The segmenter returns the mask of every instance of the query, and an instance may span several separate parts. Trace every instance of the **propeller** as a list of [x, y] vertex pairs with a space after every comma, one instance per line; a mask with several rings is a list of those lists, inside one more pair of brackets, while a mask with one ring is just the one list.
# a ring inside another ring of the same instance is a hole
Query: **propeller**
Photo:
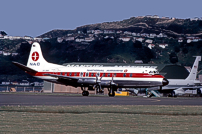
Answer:
[[94, 88], [98, 87], [99, 91], [101, 90], [101, 85], [102, 75], [99, 80], [99, 76], [100, 75], [96, 74], [96, 83], [95, 81], [96, 85], [94, 85]]
[[113, 82], [114, 76], [114, 74], [112, 77], [112, 81], [110, 81], [110, 86], [117, 86], [119, 85]]

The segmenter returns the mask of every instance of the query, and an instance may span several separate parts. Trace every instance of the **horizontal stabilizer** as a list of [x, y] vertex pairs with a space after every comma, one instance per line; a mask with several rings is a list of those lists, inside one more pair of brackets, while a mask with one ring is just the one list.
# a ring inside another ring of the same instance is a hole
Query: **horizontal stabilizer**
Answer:
[[30, 72], [36, 73], [37, 71], [26, 66], [17, 62], [15, 62], [13, 61], [12, 63], [21, 69], [25, 71]]

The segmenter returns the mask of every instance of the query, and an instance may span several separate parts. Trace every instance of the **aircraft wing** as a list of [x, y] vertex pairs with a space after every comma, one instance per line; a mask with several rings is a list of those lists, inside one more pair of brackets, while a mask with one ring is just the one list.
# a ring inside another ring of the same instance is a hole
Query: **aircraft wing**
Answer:
[[53, 74], [44, 74], [45, 76], [49, 76], [62, 79], [71, 80], [78, 80], [82, 78], [72, 77], [66, 76]]
[[28, 72], [37, 73], [37, 71], [26, 66], [17, 62], [15, 62], [13, 61], [12, 63], [21, 69]]
[[175, 86], [170, 87], [164, 86], [166, 87], [162, 87], [162, 90], [174, 90], [181, 89], [185, 90], [190, 89], [191, 90], [195, 89], [202, 88], [202, 86], [183, 86], [185, 87], [181, 86], [183, 87]]

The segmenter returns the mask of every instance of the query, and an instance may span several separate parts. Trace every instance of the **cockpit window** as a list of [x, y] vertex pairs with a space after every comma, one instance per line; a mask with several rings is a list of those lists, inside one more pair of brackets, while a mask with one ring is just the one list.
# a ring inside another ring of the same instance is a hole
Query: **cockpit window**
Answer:
[[150, 71], [149, 74], [159, 74], [159, 72], [157, 71]]

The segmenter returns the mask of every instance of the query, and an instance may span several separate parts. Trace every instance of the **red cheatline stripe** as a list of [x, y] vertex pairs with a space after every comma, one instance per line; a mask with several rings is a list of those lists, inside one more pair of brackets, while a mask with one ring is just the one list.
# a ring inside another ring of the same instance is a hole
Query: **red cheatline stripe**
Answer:
[[[106, 77], [112, 77], [114, 74], [114, 77], [118, 77], [133, 78], [165, 78], [161, 75], [152, 75], [144, 73], [100, 73], [100, 78], [101, 76]], [[43, 72], [31, 73], [29, 72], [27, 73], [33, 76], [44, 76], [44, 74], [50, 74], [61, 75], [66, 76], [77, 77], [81, 77], [80, 74], [80, 72]], [[98, 73], [92, 72], [88, 72], [88, 76], [86, 76], [86, 72], [83, 72], [82, 78], [83, 77], [96, 77], [96, 74]]]

